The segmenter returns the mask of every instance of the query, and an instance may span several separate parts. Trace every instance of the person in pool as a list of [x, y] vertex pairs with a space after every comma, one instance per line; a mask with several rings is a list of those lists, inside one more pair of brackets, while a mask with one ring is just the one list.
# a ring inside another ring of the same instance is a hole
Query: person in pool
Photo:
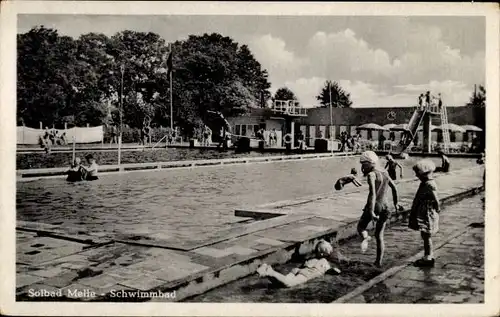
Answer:
[[384, 169], [386, 169], [389, 175], [392, 180], [396, 180], [397, 178], [397, 167], [401, 168], [400, 169], [400, 178], [403, 178], [403, 167], [396, 161], [394, 159], [392, 156], [393, 155], [387, 155], [386, 158], [387, 162]]
[[437, 167], [435, 171], [435, 172], [439, 172], [448, 173], [450, 169], [450, 161], [449, 159], [442, 150], [438, 150], [438, 154], [440, 155], [442, 163], [441, 167]]
[[276, 271], [269, 265], [265, 263], [260, 266], [257, 270], [257, 273], [262, 277], [267, 277], [274, 283], [280, 286], [287, 287], [293, 287], [297, 285], [302, 284], [312, 279], [320, 277], [326, 274], [339, 274], [340, 270], [337, 268], [332, 266], [329, 260], [334, 252], [333, 246], [325, 240], [320, 240], [315, 249], [315, 257], [304, 262], [304, 264], [300, 267], [292, 269], [292, 271], [286, 275], [280, 273]]
[[70, 182], [75, 182], [82, 181], [84, 178], [82, 171], [81, 161], [79, 157], [76, 157], [70, 168], [67, 172], [68, 175], [66, 180]]
[[357, 171], [354, 167], [353, 169], [352, 167], [350, 175], [345, 176], [338, 179], [335, 184], [334, 187], [336, 190], [340, 190], [347, 184], [352, 183], [357, 187], [363, 186], [362, 185], [357, 178]]
[[88, 167], [82, 166], [82, 170], [86, 171], [85, 175], [86, 174], [84, 179], [90, 181], [99, 179], [98, 178], [98, 166], [93, 156], [94, 155], [88, 154], [86, 157], [87, 162], [89, 165]]

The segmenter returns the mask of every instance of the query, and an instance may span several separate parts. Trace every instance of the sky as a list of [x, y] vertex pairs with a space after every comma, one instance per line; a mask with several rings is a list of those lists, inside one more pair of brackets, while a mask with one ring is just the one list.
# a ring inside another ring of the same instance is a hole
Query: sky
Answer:
[[428, 90], [435, 94], [441, 93], [444, 103], [448, 106], [462, 106], [468, 101], [475, 84], [485, 85], [485, 19], [481, 17], [446, 17], [352, 16], [214, 16], [198, 15], [182, 16], [176, 15], [164, 16], [58, 15], [18, 15], [18, 33], [23, 33], [38, 25], [57, 29], [60, 34], [76, 37], [86, 33], [94, 32], [112, 35], [124, 29], [157, 33], [168, 42], [187, 38], [191, 34], [198, 35], [215, 32], [231, 37], [240, 44], [247, 44], [260, 64], [268, 70], [273, 94], [279, 87], [288, 87], [293, 91], [303, 106], [318, 106], [316, 97], [327, 79], [339, 82], [344, 89], [350, 93], [354, 107], [368, 107], [415, 106], [419, 94]]

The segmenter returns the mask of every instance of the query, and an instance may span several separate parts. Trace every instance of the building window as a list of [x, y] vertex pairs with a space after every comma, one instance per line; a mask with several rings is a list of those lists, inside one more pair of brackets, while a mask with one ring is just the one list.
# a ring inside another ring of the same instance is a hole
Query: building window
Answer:
[[450, 142], [456, 142], [456, 133], [454, 132], [449, 132], [450, 134]]
[[241, 125], [235, 125], [235, 134], [237, 135], [241, 135]]
[[246, 136], [246, 131], [247, 131], [246, 127], [248, 126], [245, 125], [241, 125], [241, 134], [239, 135]]

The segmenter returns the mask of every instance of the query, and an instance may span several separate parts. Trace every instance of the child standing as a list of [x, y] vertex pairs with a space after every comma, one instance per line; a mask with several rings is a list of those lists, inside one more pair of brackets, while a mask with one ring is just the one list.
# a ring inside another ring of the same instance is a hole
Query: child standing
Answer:
[[435, 260], [433, 254], [433, 249], [431, 236], [438, 231], [439, 214], [440, 210], [439, 201], [437, 193], [437, 187], [433, 177], [433, 172], [435, 169], [435, 164], [430, 160], [420, 160], [413, 168], [414, 172], [421, 182], [414, 199], [409, 218], [409, 228], [420, 231], [424, 244], [424, 257], [416, 261], [413, 265], [420, 267], [433, 267]]
[[402, 209], [398, 202], [398, 194], [397, 189], [394, 183], [390, 178], [387, 172], [379, 167], [379, 160], [377, 155], [372, 151], [366, 151], [361, 154], [360, 161], [363, 174], [367, 177], [369, 188], [368, 198], [357, 226], [357, 230], [359, 234], [363, 239], [361, 246], [362, 253], [366, 251], [368, 247], [368, 243], [371, 238], [368, 234], [367, 227], [371, 221], [376, 221], [375, 234], [377, 245], [377, 254], [374, 266], [381, 267], [382, 260], [385, 247], [383, 238], [384, 230], [386, 222], [389, 218], [390, 213], [387, 201], [387, 193], [389, 186], [392, 190], [393, 202], [397, 211]]

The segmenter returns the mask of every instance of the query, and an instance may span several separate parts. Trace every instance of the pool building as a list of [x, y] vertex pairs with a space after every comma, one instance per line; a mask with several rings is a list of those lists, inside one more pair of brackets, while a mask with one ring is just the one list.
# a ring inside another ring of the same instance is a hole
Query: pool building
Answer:
[[[228, 118], [233, 134], [251, 137], [255, 135], [259, 129], [264, 129], [266, 142], [272, 129], [276, 131], [278, 145], [283, 145], [283, 136], [289, 133], [294, 136], [295, 146], [297, 145], [297, 136], [300, 130], [305, 139], [306, 145], [313, 148], [316, 139], [320, 138], [338, 140], [341, 133], [345, 131], [351, 135], [355, 135], [359, 126], [368, 123], [375, 123], [381, 126], [389, 124], [401, 124], [408, 123], [416, 107], [382, 107], [344, 108], [332, 108], [326, 107], [304, 108], [297, 106], [289, 106], [276, 103], [270, 107], [262, 108], [253, 108], [246, 114], [241, 116]], [[463, 106], [461, 107], [447, 107], [448, 122], [461, 126], [472, 125], [479, 127], [484, 131], [485, 109]], [[484, 139], [484, 132], [473, 131], [461, 132], [450, 132], [450, 142], [456, 149], [466, 145], [470, 146], [476, 136], [480, 149]], [[368, 141], [377, 142], [381, 132], [388, 141], [391, 131], [360, 130], [361, 138]], [[435, 145], [443, 141], [443, 134], [440, 130], [431, 132], [431, 142]], [[422, 146], [423, 132], [419, 131], [415, 146]], [[441, 124], [439, 116], [431, 122], [435, 127]], [[394, 135], [396, 143], [401, 137], [401, 132], [394, 131]]]

